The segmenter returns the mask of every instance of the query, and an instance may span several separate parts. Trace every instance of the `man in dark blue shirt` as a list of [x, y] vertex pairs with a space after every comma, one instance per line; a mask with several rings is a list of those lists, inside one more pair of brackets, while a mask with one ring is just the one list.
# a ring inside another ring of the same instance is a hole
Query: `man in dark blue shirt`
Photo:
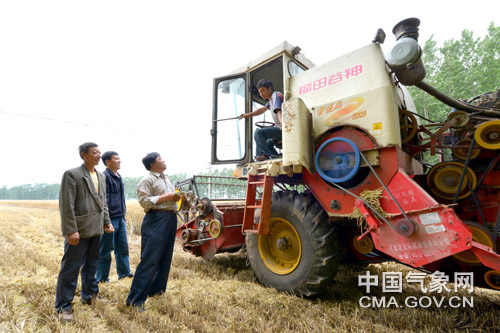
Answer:
[[102, 155], [102, 159], [107, 168], [104, 172], [106, 176], [106, 196], [110, 218], [114, 228], [114, 232], [107, 234], [101, 236], [99, 257], [100, 256], [96, 278], [98, 282], [109, 282], [109, 274], [111, 262], [111, 253], [114, 249], [117, 273], [119, 279], [126, 277], [134, 277], [130, 271], [129, 258], [129, 251], [126, 230], [126, 220], [125, 222], [126, 210], [124, 188], [123, 182], [118, 170], [120, 169], [121, 163], [118, 153], [109, 150]]

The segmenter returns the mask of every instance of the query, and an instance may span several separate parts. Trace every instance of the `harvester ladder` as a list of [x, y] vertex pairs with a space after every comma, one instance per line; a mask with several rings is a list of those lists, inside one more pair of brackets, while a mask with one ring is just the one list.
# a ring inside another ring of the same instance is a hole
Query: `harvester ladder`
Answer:
[[[242, 232], [245, 233], [268, 234], [269, 230], [269, 223], [272, 201], [272, 192], [274, 184], [274, 180], [273, 177], [268, 176], [264, 173], [253, 175], [248, 175], [248, 179], [244, 215], [243, 219]], [[258, 186], [263, 188], [262, 194], [262, 198], [256, 198]], [[255, 219], [255, 213], [256, 209], [260, 209], [260, 218]]]

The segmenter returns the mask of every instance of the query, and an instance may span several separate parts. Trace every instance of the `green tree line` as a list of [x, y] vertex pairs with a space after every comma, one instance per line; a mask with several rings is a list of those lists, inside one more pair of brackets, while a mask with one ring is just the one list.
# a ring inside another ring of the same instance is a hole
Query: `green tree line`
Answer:
[[[461, 38], [457, 40], [451, 39], [444, 42], [442, 46], [438, 46], [432, 35], [425, 43], [423, 47], [423, 58], [427, 73], [424, 81], [430, 84], [447, 95], [455, 99], [467, 100], [471, 98], [485, 93], [497, 91], [500, 87], [500, 26], [495, 26], [492, 21], [488, 28], [486, 36], [482, 38], [476, 38], [471, 31], [466, 29], [462, 31]], [[420, 114], [435, 122], [444, 121], [451, 108], [416, 87], [408, 87]]]
[[[0, 200], [57, 200], [59, 197], [60, 184], [50, 184], [42, 183], [40, 184], [27, 184], [16, 186], [10, 188], [4, 187], [0, 188]], [[136, 191], [137, 185], [142, 177], [125, 177], [123, 178], [126, 200], [132, 200], [137, 198]], [[181, 177], [184, 175], [173, 175], [172, 179]]]
[[[39, 184], [27, 184], [16, 186], [10, 188], [4, 187], [0, 188], [0, 200], [57, 200], [59, 197], [60, 184], [51, 184], [41, 183]], [[233, 169], [224, 169], [222, 170], [216, 170], [206, 173], [201, 173], [196, 180], [201, 183], [198, 187], [201, 197], [206, 196], [211, 192], [211, 197], [216, 198], [234, 195], [234, 191], [241, 191], [241, 187], [224, 186], [223, 184], [242, 183], [236, 179], [230, 179], [226, 178], [221, 180], [216, 181], [213, 177], [232, 177]], [[142, 177], [123, 177], [126, 200], [132, 200], [137, 199], [137, 186]], [[170, 175], [173, 185], [188, 178], [186, 173]], [[209, 186], [207, 183], [212, 181], [219, 184]], [[241, 195], [239, 192], [235, 195]]]
[[60, 184], [26, 184], [22, 185], [16, 186], [10, 188], [4, 187], [0, 188], [0, 200], [53, 200], [58, 199], [59, 195]]

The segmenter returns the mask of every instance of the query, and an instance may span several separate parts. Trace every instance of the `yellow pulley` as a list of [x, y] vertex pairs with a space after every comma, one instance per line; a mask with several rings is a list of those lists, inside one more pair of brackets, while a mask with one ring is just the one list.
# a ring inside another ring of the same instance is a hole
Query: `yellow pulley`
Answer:
[[492, 288], [498, 290], [500, 290], [500, 271], [492, 270], [488, 271], [484, 274], [484, 279], [487, 284]]
[[[496, 246], [491, 233], [488, 228], [476, 222], [470, 221], [463, 221], [472, 232], [472, 237], [473, 241], [480, 243], [491, 248], [495, 250]], [[469, 264], [477, 264], [481, 263], [480, 259], [471, 251], [473, 250], [468, 250], [455, 254], [453, 257], [457, 260], [464, 263]]]
[[494, 120], [483, 123], [476, 130], [474, 135], [477, 143], [483, 148], [492, 150], [496, 150], [500, 149], [500, 120]]
[[216, 219], [212, 219], [209, 224], [208, 229], [209, 233], [212, 238], [217, 238], [221, 235], [222, 231], [222, 225], [220, 221]]
[[[437, 164], [428, 172], [426, 180], [431, 192], [440, 198], [448, 200], [453, 200], [457, 191], [461, 176], [464, 169], [464, 164], [457, 162], [443, 162], [438, 164]], [[474, 190], [477, 184], [477, 177], [471, 168], [467, 167], [467, 172], [463, 182], [460, 188], [458, 199], [463, 199], [469, 196], [471, 193], [469, 186]]]
[[452, 121], [450, 120], [456, 119], [456, 123], [453, 126], [453, 128], [461, 128], [466, 126], [470, 119], [468, 113], [464, 111], [457, 110], [452, 112], [447, 115], [447, 121]]
[[[459, 141], [456, 145], [459, 146], [468, 146], [468, 148], [453, 148], [452, 150], [455, 157], [462, 160], [466, 160], [468, 155], [469, 149], [472, 149], [471, 145], [472, 141], [471, 139], [464, 139]], [[475, 148], [472, 152], [470, 158], [471, 159], [473, 159], [479, 156], [481, 150], [479, 148]]]
[[400, 126], [401, 136], [401, 140], [402, 144], [408, 143], [414, 137], [416, 133], [418, 128], [418, 124], [416, 119], [414, 115], [410, 112], [406, 110], [399, 110]]
[[367, 254], [373, 251], [374, 247], [374, 246], [373, 242], [371, 238], [367, 236], [363, 238], [359, 241], [356, 239], [361, 235], [354, 235], [352, 242], [354, 249], [358, 252], [362, 254]]

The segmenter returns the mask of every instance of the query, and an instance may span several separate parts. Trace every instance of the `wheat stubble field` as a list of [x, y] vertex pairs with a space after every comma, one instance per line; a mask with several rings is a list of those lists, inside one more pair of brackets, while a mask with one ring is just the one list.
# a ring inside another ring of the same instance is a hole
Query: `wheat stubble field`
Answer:
[[[148, 299], [145, 313], [138, 313], [124, 306], [132, 279], [117, 280], [114, 262], [111, 268], [110, 284], [100, 285], [101, 299], [91, 306], [80, 305], [79, 288], [74, 302], [75, 320], [68, 324], [60, 322], [54, 308], [56, 281], [63, 250], [63, 241], [60, 231], [57, 201], [0, 201], [0, 332], [352, 332], [446, 332], [453, 331], [476, 332], [500, 332], [500, 292], [478, 288], [474, 292], [474, 306], [470, 308], [431, 307], [425, 308], [364, 308], [359, 305], [359, 298], [366, 295], [364, 289], [357, 286], [358, 275], [368, 269], [373, 274], [381, 274], [384, 270], [408, 272], [408, 268], [394, 264], [371, 265], [366, 268], [343, 265], [325, 296], [313, 300], [301, 298], [264, 287], [253, 281], [252, 271], [246, 267], [245, 253], [224, 254], [208, 261], [186, 254], [177, 244], [166, 294]], [[140, 227], [142, 213], [136, 202], [127, 202], [131, 269], [138, 265], [140, 253], [140, 237], [134, 229]], [[421, 291], [405, 285], [402, 294], [397, 294], [398, 300], [409, 296], [420, 297]], [[381, 291], [377, 290], [373, 294], [381, 296]]]

